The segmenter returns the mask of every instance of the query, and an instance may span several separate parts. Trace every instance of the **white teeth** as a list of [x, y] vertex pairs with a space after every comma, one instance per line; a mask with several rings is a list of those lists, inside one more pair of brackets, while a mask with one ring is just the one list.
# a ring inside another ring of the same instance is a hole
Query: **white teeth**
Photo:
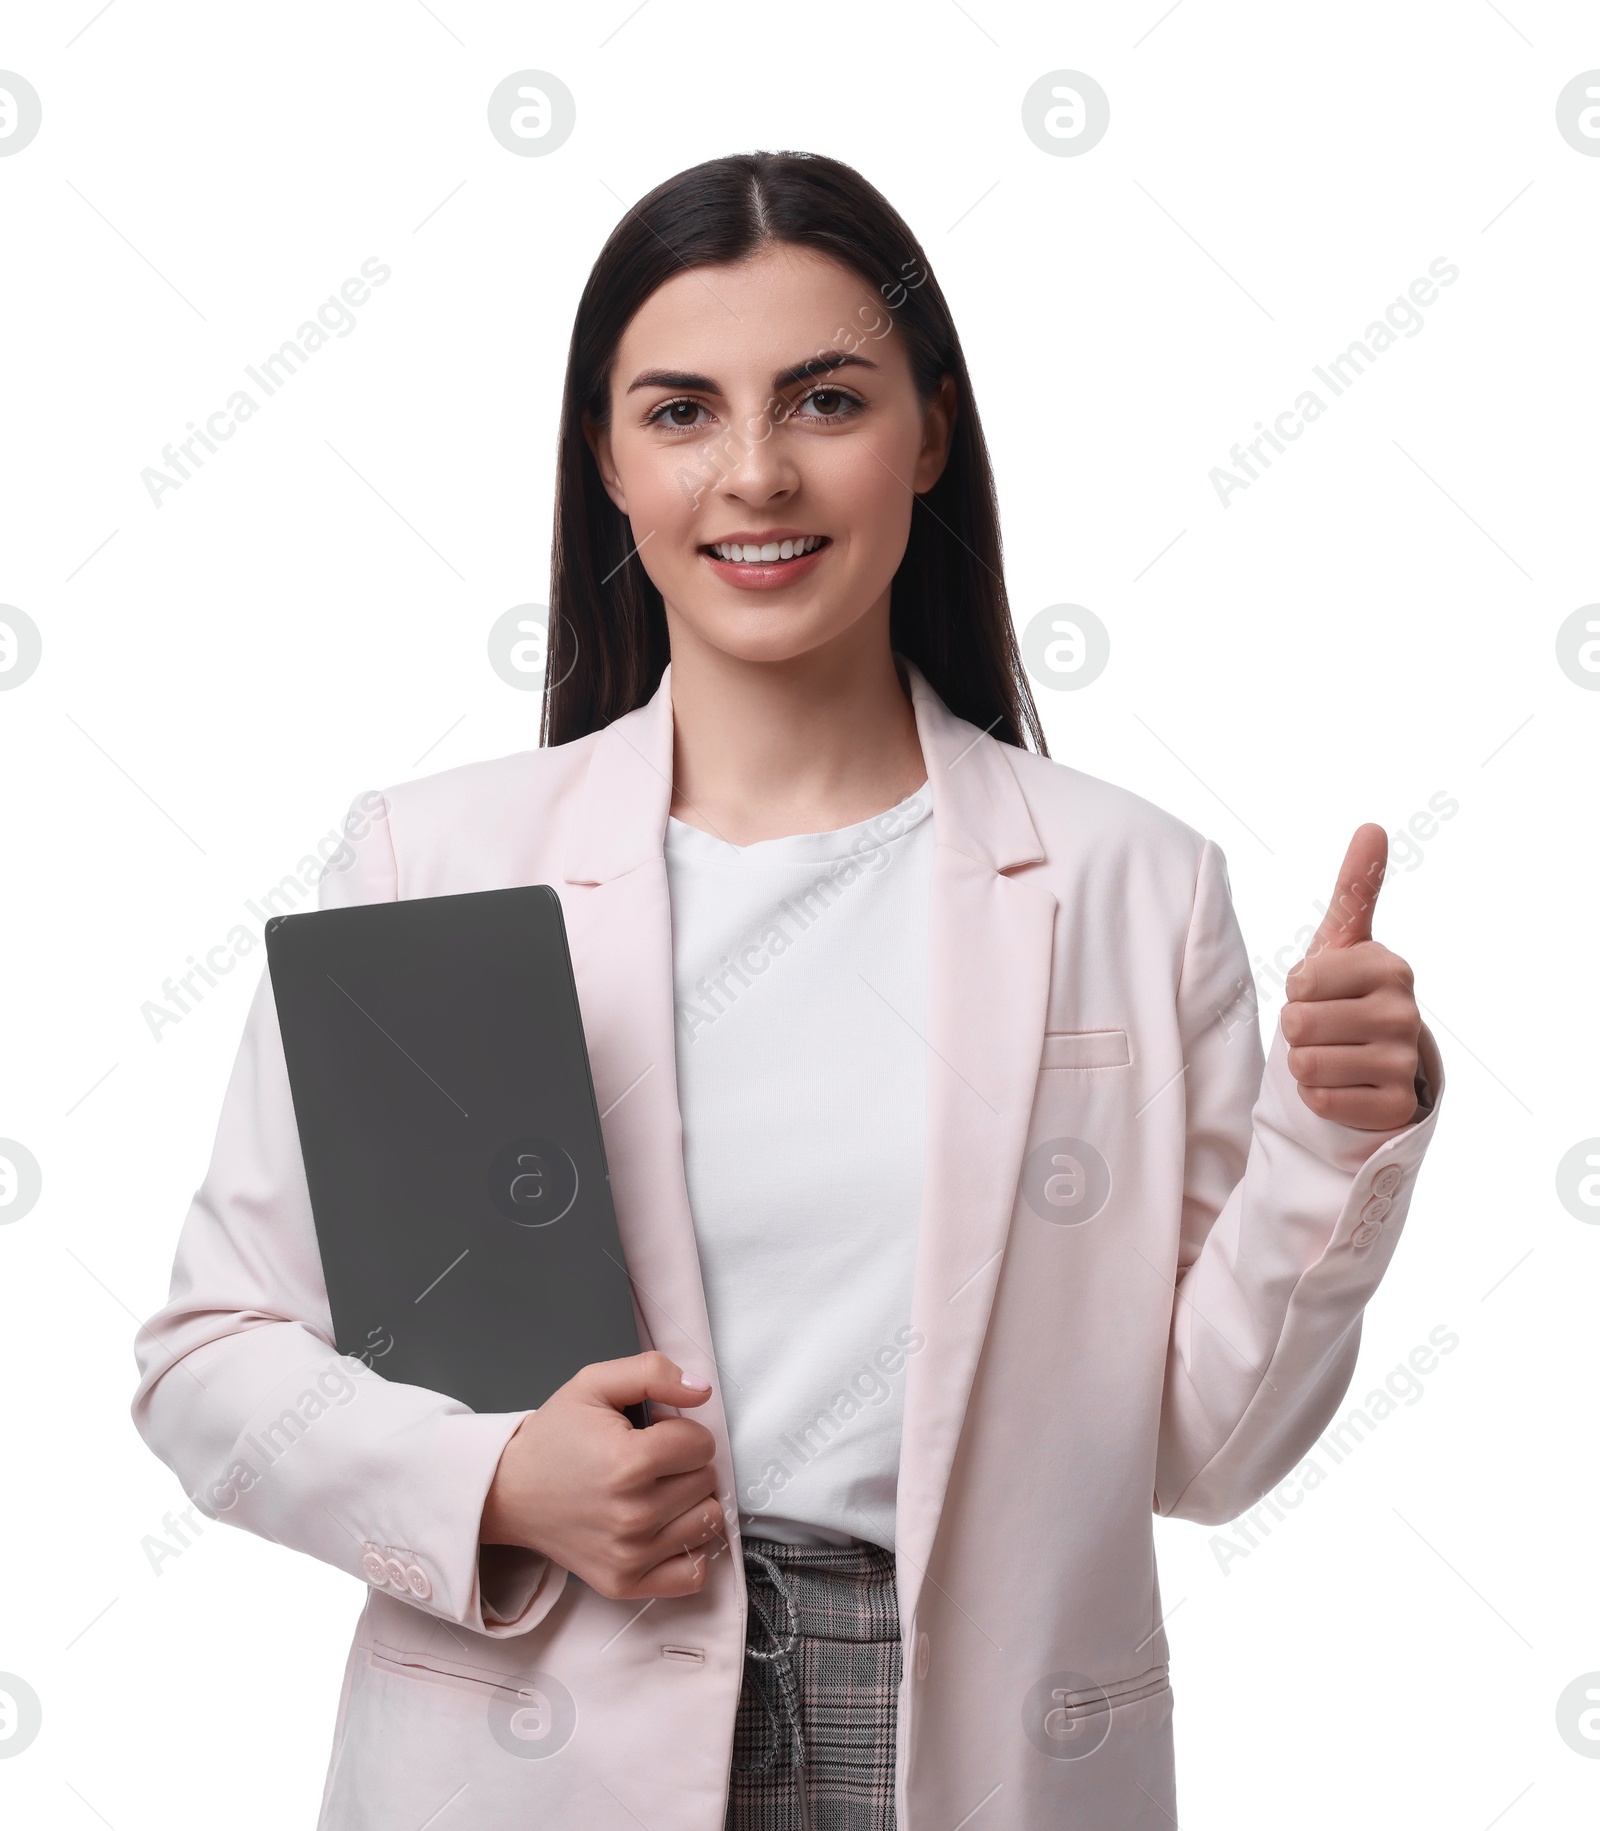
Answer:
[[770, 563], [810, 553], [823, 544], [823, 536], [807, 536], [800, 538], [760, 544], [730, 542], [714, 543], [711, 550], [718, 558], [735, 563]]

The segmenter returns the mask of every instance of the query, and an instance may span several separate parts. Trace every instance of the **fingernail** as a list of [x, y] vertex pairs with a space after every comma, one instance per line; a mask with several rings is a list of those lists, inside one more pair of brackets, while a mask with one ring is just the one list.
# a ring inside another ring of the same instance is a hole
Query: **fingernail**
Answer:
[[710, 1391], [712, 1382], [708, 1379], [683, 1373], [680, 1377], [682, 1385], [692, 1390], [699, 1391]]

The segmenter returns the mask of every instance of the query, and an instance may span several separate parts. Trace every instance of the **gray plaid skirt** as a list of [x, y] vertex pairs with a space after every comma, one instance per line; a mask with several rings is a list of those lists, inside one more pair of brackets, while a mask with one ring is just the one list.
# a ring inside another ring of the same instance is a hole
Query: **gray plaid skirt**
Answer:
[[749, 1600], [744, 1677], [736, 1718], [726, 1831], [893, 1831], [896, 1711], [902, 1656], [893, 1553], [874, 1545], [810, 1548], [745, 1537], [743, 1554]]

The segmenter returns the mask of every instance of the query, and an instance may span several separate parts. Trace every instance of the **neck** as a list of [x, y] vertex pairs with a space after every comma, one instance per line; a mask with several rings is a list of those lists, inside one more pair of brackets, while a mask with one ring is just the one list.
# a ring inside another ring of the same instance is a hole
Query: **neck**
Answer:
[[882, 618], [866, 618], [836, 641], [803, 655], [775, 662], [745, 660], [699, 642], [680, 625], [672, 631], [671, 692], [674, 722], [673, 815], [739, 846], [797, 833], [829, 831], [867, 819], [912, 794], [927, 777], [912, 706], [888, 645], [887, 604]]

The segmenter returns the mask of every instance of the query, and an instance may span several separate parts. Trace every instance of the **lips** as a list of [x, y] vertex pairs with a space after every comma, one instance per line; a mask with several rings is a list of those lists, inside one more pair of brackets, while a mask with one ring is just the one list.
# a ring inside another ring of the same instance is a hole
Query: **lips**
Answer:
[[819, 534], [793, 534], [785, 530], [754, 536], [744, 535], [706, 544], [715, 557], [734, 563], [769, 563], [803, 556], [825, 543], [826, 537]]
[[[829, 537], [784, 530], [706, 544], [700, 548], [701, 557], [722, 579], [742, 589], [767, 590], [791, 584], [815, 569], [833, 545]], [[743, 553], [770, 554], [776, 547], [778, 557], [744, 559]], [[783, 545], [791, 546], [791, 558], [782, 558]], [[817, 543], [808, 551], [793, 552], [796, 546], [803, 548], [811, 542]], [[741, 555], [736, 560], [721, 555], [735, 551]]]

